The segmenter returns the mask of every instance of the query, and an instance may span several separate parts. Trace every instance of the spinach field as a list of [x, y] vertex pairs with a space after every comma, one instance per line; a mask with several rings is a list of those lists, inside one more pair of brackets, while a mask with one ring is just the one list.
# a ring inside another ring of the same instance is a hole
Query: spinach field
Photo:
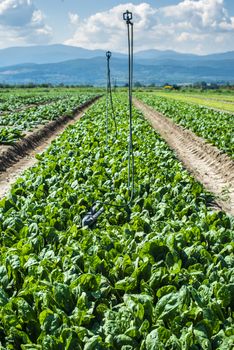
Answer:
[[216, 111], [206, 107], [188, 103], [170, 98], [159, 96], [155, 93], [138, 93], [137, 97], [147, 104], [171, 119], [177, 124], [191, 130], [196, 134], [211, 143], [234, 159], [234, 115], [226, 112]]
[[[3, 350], [63, 350], [96, 349], [135, 350], [170, 350], [231, 349], [234, 343], [234, 257], [233, 253], [234, 223], [233, 217], [209, 209], [210, 194], [192, 178], [165, 143], [145, 120], [139, 111], [134, 110], [133, 135], [136, 174], [134, 199], [130, 207], [125, 206], [129, 200], [127, 163], [128, 159], [128, 109], [123, 96], [119, 95], [114, 104], [118, 129], [117, 140], [112, 132], [106, 135], [106, 110], [104, 98], [93, 105], [76, 125], [70, 127], [42, 154], [38, 156], [38, 164], [25, 172], [24, 176], [18, 179], [8, 196], [0, 202], [0, 342]], [[107, 206], [93, 228], [81, 227], [82, 218], [96, 201], [113, 203], [121, 207]], [[110, 123], [109, 130], [115, 127]]]
[[70, 94], [65, 90], [58, 93], [55, 92], [48, 94], [40, 92], [34, 96], [25, 94], [23, 96], [15, 94], [4, 96], [0, 102], [0, 145], [14, 145], [16, 141], [24, 137], [26, 133], [34, 130], [41, 125], [43, 125], [64, 115], [73, 115], [75, 109], [95, 96], [95, 93], [84, 92], [77, 90], [73, 94]]

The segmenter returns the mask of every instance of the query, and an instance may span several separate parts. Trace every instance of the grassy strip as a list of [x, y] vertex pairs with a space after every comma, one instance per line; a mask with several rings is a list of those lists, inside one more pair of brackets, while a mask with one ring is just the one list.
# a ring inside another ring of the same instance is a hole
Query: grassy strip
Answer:
[[[234, 113], [234, 102], [234, 98], [230, 98], [230, 102], [233, 102], [233, 103], [228, 103], [228, 101], [225, 101], [226, 96], [218, 96], [212, 97], [201, 95], [194, 96], [190, 94], [182, 94], [170, 92], [171, 93], [156, 92], [157, 96], [173, 99], [189, 103], [197, 104], [203, 106], [230, 112]], [[213, 100], [211, 99], [214, 98]]]

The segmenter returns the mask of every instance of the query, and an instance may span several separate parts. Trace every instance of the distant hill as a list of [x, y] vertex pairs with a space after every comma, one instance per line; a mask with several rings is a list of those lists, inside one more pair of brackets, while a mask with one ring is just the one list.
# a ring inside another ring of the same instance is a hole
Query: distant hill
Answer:
[[[32, 83], [73, 84], [78, 84], [105, 85], [106, 80], [106, 61], [105, 57], [95, 57], [97, 58], [71, 60], [59, 63], [39, 64], [24, 64], [0, 68], [0, 82], [12, 84]], [[200, 81], [214, 82], [221, 81], [227, 81], [234, 82], [234, 60], [208, 61], [204, 63], [192, 61], [189, 62], [172, 60], [159, 60], [155, 64], [142, 64], [135, 61], [134, 68], [134, 82], [138, 81], [142, 83], [147, 84], [181, 83], [190, 83]], [[127, 68], [127, 58], [112, 58], [111, 65], [111, 72], [112, 78], [118, 85], [122, 85], [126, 84], [128, 75]]]
[[[0, 67], [15, 65], [26, 63], [35, 63], [39, 64], [48, 63], [55, 63], [69, 60], [78, 59], [87, 59], [104, 55], [106, 51], [100, 50], [90, 50], [78, 47], [64, 45], [60, 44], [54, 45], [40, 46], [18, 47], [12, 47], [0, 50]], [[124, 56], [117, 53], [116, 56], [119, 57]]]
[[189, 60], [191, 59], [202, 58], [202, 56], [195, 55], [193, 54], [189, 54], [179, 53], [175, 51], [170, 50], [166, 50], [164, 51], [152, 49], [153, 50], [150, 50], [140, 51], [135, 54], [136, 59], [141, 59], [139, 60], [146, 59], [154, 60], [163, 59], [177, 59], [175, 60], [185, 59]]
[[[62, 45], [51, 45], [49, 46], [17, 47], [0, 50], [0, 83], [20, 84], [25, 83], [80, 84], [105, 85], [106, 73], [106, 64], [105, 51], [101, 50], [89, 50], [77, 47]], [[182, 83], [191, 83], [203, 80], [208, 82], [227, 81], [234, 82], [234, 51], [224, 53], [202, 56], [191, 54], [185, 54], [172, 51], [148, 50], [135, 53], [134, 58], [134, 80], [144, 84]], [[118, 85], [124, 85], [127, 81], [127, 56], [120, 53], [113, 53], [111, 60], [111, 71], [112, 79], [116, 81]]]
[[[0, 67], [15, 65], [26, 63], [35, 63], [39, 64], [50, 63], [55, 63], [77, 59], [87, 59], [105, 56], [105, 50], [90, 50], [79, 47], [70, 46], [61, 44], [55, 44], [53, 45], [18, 47], [12, 47], [4, 49], [0, 49]], [[190, 60], [201, 61], [234, 59], [234, 51], [208, 55], [200, 55], [181, 53], [170, 50], [162, 51], [153, 49], [151, 50], [140, 51], [135, 53], [135, 60], [140, 61], [145, 60], [149, 60], [153, 61], [165, 59], [172, 60]], [[123, 58], [127, 56], [120, 53], [114, 52], [113, 55], [116, 58]]]
[[234, 59], [234, 51], [227, 52], [223, 53], [212, 54], [206, 55], [199, 55], [183, 53], [175, 52], [177, 51], [167, 50], [163, 51], [159, 50], [151, 49], [153, 50], [149, 50], [141, 51], [136, 53], [135, 56], [138, 59], [149, 59], [154, 60], [163, 59], [184, 60], [189, 61], [187, 60], [202, 61], [200, 62], [215, 60], [219, 60]]

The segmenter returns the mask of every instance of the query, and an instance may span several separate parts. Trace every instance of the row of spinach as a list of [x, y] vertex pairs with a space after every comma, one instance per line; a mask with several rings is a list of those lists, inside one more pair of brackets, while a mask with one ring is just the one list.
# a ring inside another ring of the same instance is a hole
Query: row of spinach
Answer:
[[76, 107], [83, 104], [95, 96], [93, 93], [78, 93], [73, 96], [60, 95], [55, 102], [51, 102], [47, 104], [43, 104], [38, 106], [34, 106], [20, 111], [9, 113], [5, 115], [0, 115], [0, 144], [4, 144], [11, 145], [15, 143], [18, 139], [23, 137], [27, 131], [33, 131], [33, 129], [39, 125], [45, 124], [50, 121], [54, 120], [63, 115], [73, 115]]
[[155, 93], [137, 93], [136, 96], [144, 102], [158, 111], [171, 118], [178, 124], [193, 131], [193, 132], [202, 137], [226, 153], [234, 159], [234, 119], [233, 114], [230, 113], [213, 110], [209, 108], [197, 105], [175, 100], [168, 98], [159, 96]]

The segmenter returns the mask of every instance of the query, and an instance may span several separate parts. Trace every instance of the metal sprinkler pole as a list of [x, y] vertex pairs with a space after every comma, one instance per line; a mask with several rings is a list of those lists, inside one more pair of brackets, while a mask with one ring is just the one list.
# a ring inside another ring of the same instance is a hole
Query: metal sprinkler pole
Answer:
[[[123, 19], [127, 22], [128, 38], [128, 65], [129, 77], [128, 81], [129, 113], [129, 133], [128, 156], [128, 190], [131, 194], [128, 203], [121, 205], [116, 205], [110, 202], [106, 202], [96, 201], [92, 207], [87, 213], [84, 217], [82, 221], [82, 226], [92, 227], [95, 223], [100, 215], [104, 212], [104, 205], [117, 208], [124, 208], [128, 207], [132, 203], [134, 196], [134, 178], [135, 174], [134, 163], [134, 156], [132, 134], [132, 97], [133, 75], [133, 33], [132, 12], [127, 11], [123, 15]], [[108, 98], [110, 93], [110, 99], [112, 111], [112, 116], [114, 120], [116, 129], [116, 136], [117, 134], [117, 129], [116, 122], [114, 114], [112, 96], [110, 77], [110, 66], [109, 62], [111, 57], [111, 52], [107, 50], [106, 54], [107, 60], [107, 89], [106, 112], [106, 125], [107, 137], [106, 139], [108, 144], [108, 111], [109, 103]], [[98, 205], [103, 205], [99, 210]]]
[[117, 126], [114, 108], [113, 104], [112, 91], [111, 83], [110, 64], [110, 59], [112, 55], [110, 51], [108, 51], [106, 52], [107, 64], [107, 77], [106, 96], [106, 134], [107, 134], [106, 138], [108, 142], [109, 123], [108, 116], [109, 118], [109, 103], [110, 101], [111, 112], [112, 118], [114, 122], [115, 130], [115, 138], [117, 138]]
[[108, 119], [109, 101], [109, 92], [110, 86], [109, 82], [110, 72], [110, 64], [111, 52], [109, 51], [106, 52], [107, 64], [107, 70], [106, 93], [106, 147], [108, 147]]
[[133, 198], [134, 194], [134, 171], [135, 173], [134, 160], [133, 142], [132, 133], [132, 98], [133, 76], [133, 26], [132, 17], [133, 19], [132, 13], [127, 10], [123, 15], [123, 19], [125, 20], [127, 25], [128, 39], [128, 85], [129, 107], [129, 143], [128, 154], [129, 152], [128, 161], [128, 185], [129, 191], [131, 187], [131, 197], [130, 202]]

